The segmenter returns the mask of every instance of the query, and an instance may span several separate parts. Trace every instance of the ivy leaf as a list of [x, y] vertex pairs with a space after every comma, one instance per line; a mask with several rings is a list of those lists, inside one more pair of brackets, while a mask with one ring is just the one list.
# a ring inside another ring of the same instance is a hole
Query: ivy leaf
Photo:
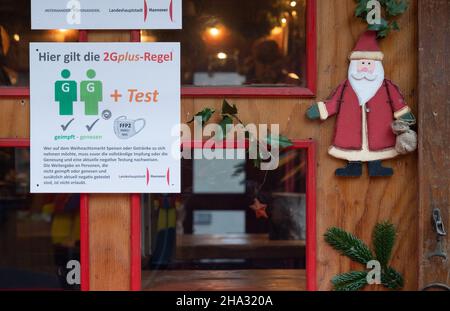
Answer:
[[355, 15], [356, 17], [360, 17], [365, 18], [367, 14], [367, 5], [369, 1], [370, 0], [359, 0], [355, 11]]
[[227, 135], [230, 128], [228, 125], [232, 125], [233, 123], [233, 122], [232, 118], [228, 116], [224, 116], [219, 125], [222, 130], [222, 136], [221, 138], [219, 134], [218, 136], [220, 139], [218, 140], [223, 140]]
[[408, 2], [405, 0], [397, 1], [399, 0], [389, 0], [387, 1], [386, 2], [386, 11], [389, 17], [390, 16], [397, 16], [404, 13], [407, 10], [408, 6]]
[[334, 277], [331, 281], [334, 287], [334, 290], [339, 291], [357, 291], [361, 289], [367, 285], [367, 271], [351, 271], [351, 272], [340, 274]]
[[401, 29], [396, 21], [392, 21], [386, 28], [379, 31], [378, 30], [377, 37], [382, 38], [388, 37], [386, 36], [393, 30], [397, 31]]
[[377, 31], [377, 37], [379, 38], [383, 38], [387, 36], [390, 32], [391, 31], [390, 26], [387, 21], [383, 18], [381, 18], [381, 23], [377, 24], [369, 25], [368, 28], [370, 30]]
[[387, 37], [391, 30], [388, 26], [387, 28], [382, 30], [378, 31], [377, 36], [379, 38], [383, 38]]
[[399, 25], [398, 25], [397, 21], [393, 21], [390, 25], [390, 28], [396, 31], [399, 31], [400, 29]]
[[[382, 18], [380, 23], [376, 24], [368, 25], [368, 29], [377, 32], [377, 38], [383, 38], [389, 35], [391, 31], [395, 30], [396, 31], [401, 30], [397, 22], [398, 21], [391, 21], [392, 17], [397, 17], [406, 12], [409, 6], [409, 0], [378, 0], [384, 12], [385, 18]], [[357, 4], [355, 10], [355, 16], [359, 17], [363, 20], [365, 20], [370, 10], [371, 9], [366, 7], [370, 0], [355, 0]]]
[[373, 24], [368, 26], [369, 31], [370, 30], [377, 31], [381, 31], [386, 29], [387, 27], [388, 29], [388, 22], [383, 18], [381, 18], [381, 22], [378, 24]]
[[269, 135], [266, 139], [267, 144], [271, 146], [274, 144], [278, 144], [279, 148], [282, 149], [287, 148], [293, 146], [293, 142], [288, 138], [284, 136], [280, 135], [277, 136]]
[[260, 154], [258, 151], [256, 159], [253, 160], [254, 167], [258, 169], [260, 168], [262, 161], [262, 159]]
[[195, 115], [188, 123], [189, 124], [195, 121], [195, 117], [201, 117], [202, 121], [202, 125], [203, 124], [207, 123], [215, 112], [215, 110], [211, 108], [206, 108], [196, 114]]
[[234, 167], [235, 169], [232, 175], [234, 177], [240, 177], [242, 173], [245, 173], [246, 169], [246, 163], [244, 162], [238, 164]]
[[237, 114], [238, 112], [237, 108], [234, 104], [232, 105], [229, 104], [227, 100], [223, 100], [222, 109], [222, 115], [233, 115], [233, 116]]

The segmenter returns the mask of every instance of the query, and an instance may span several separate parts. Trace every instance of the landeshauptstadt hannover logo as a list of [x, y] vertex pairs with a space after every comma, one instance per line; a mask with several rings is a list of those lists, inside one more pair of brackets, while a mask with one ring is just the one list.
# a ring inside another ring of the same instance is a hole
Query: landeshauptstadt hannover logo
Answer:
[[[44, 13], [55, 14], [66, 14], [66, 20], [68, 25], [80, 25], [82, 22], [82, 18], [84, 14], [142, 14], [142, 17], [145, 23], [149, 20], [149, 14], [167, 14], [167, 15], [171, 22], [174, 22], [173, 9], [173, 0], [158, 1], [159, 6], [149, 6], [149, 0], [142, 0], [142, 7], [136, 7], [127, 6], [127, 2], [123, 2], [123, 6], [119, 7], [107, 7], [105, 11], [105, 7], [92, 7], [92, 5], [96, 3], [92, 1], [74, 0], [68, 0], [65, 7], [60, 7], [46, 8]], [[132, 3], [137, 1], [129, 1]]]

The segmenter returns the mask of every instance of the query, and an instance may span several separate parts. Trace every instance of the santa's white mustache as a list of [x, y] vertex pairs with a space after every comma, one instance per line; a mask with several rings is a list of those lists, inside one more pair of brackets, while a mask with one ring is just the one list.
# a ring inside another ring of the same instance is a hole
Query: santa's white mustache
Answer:
[[357, 73], [352, 73], [351, 75], [354, 79], [359, 80], [365, 79], [370, 81], [374, 81], [376, 80], [378, 75], [369, 73], [367, 72], [355, 72]]

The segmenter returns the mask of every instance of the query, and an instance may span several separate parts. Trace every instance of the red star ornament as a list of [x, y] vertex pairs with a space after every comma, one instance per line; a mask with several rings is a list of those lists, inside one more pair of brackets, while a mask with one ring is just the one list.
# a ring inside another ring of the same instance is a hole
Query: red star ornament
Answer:
[[266, 211], [267, 207], [267, 204], [262, 204], [256, 197], [254, 200], [254, 204], [249, 207], [253, 210], [254, 210], [257, 218], [264, 218], [268, 219], [269, 218]]

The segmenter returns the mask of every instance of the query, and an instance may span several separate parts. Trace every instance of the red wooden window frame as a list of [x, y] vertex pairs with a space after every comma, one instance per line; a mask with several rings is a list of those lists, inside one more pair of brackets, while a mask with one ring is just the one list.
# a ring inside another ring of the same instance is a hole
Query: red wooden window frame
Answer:
[[[289, 150], [303, 149], [307, 151], [306, 191], [306, 289], [314, 292], [317, 288], [316, 261], [316, 143], [311, 140], [293, 140], [293, 145]], [[131, 259], [130, 272], [130, 289], [133, 291], [141, 291], [141, 203], [140, 194], [130, 194], [130, 226], [131, 230], [130, 237], [130, 253]], [[80, 194], [80, 254], [81, 276], [81, 291], [89, 291], [89, 194]], [[0, 148], [14, 147], [21, 148], [25, 148], [30, 147], [30, 139], [0, 139]], [[203, 149], [204, 142], [187, 141], [189, 142], [182, 142], [182, 148], [195, 149]], [[214, 146], [217, 148], [229, 148], [228, 143]], [[231, 148], [242, 148], [242, 144], [234, 143]], [[248, 149], [248, 143], [244, 146]]]
[[[274, 86], [268, 87], [249, 86], [235, 87], [203, 87], [185, 86], [181, 88], [181, 93], [182, 97], [193, 97], [197, 98], [210, 97], [262, 97], [281, 98], [288, 97], [303, 98], [314, 98], [316, 93], [317, 73], [317, 58], [316, 54], [317, 42], [316, 17], [317, 13], [316, 0], [306, 0], [306, 87], [278, 87]], [[29, 87], [0, 87], [0, 96], [13, 97], [30, 97], [30, 92]], [[131, 42], [140, 42], [141, 38], [140, 31], [131, 31]], [[83, 42], [87, 41], [87, 30], [79, 30], [79, 42]]]
[[[317, 45], [316, 22], [316, 0], [306, 0], [306, 57], [307, 61], [306, 70], [306, 87], [182, 87], [181, 93], [182, 97], [270, 97], [274, 98], [287, 97], [295, 97], [310, 98], [314, 97], [316, 92], [317, 70], [316, 49]], [[316, 278], [316, 177], [315, 173], [316, 165], [315, 159], [316, 145], [312, 140], [296, 140], [290, 149], [307, 149], [307, 227], [306, 268], [307, 290], [311, 291], [317, 289]], [[135, 291], [141, 289], [141, 203], [139, 194], [130, 194], [131, 222], [131, 269], [130, 288]], [[81, 281], [81, 291], [89, 291], [89, 221], [88, 216], [89, 194], [81, 194], [80, 201], [80, 245]], [[0, 87], [0, 97], [30, 97], [29, 87]], [[0, 139], [0, 147], [30, 147], [30, 139]], [[141, 42], [140, 30], [132, 30], [130, 34], [130, 42]], [[79, 42], [88, 42], [88, 30], [79, 30]], [[203, 142], [185, 142], [182, 147], [203, 148]]]
[[[316, 143], [312, 140], [293, 140], [293, 145], [286, 150], [305, 149], [307, 154], [306, 173], [306, 283], [306, 287], [307, 291], [317, 291], [316, 251], [317, 247], [316, 240]], [[141, 276], [142, 272], [141, 259], [141, 198], [140, 194], [130, 194], [131, 232], [130, 234], [131, 256], [130, 290], [139, 292], [142, 288], [142, 283]], [[185, 141], [181, 143], [181, 148], [194, 149], [203, 149], [205, 141]], [[235, 142], [232, 144], [217, 144], [213, 147], [222, 149], [231, 148], [236, 149], [244, 147], [248, 149], [248, 142], [242, 144]], [[86, 247], [81, 249], [81, 258], [85, 258], [85, 262], [88, 262], [89, 254], [88, 242], [80, 243]], [[85, 284], [89, 284], [89, 267], [81, 268], [88, 274], [82, 279], [82, 290], [88, 290], [88, 285], [83, 286], [83, 280], [85, 280]], [[86, 211], [85, 220], [85, 229], [80, 230], [86, 234], [86, 241], [88, 241], [88, 215]], [[88, 196], [86, 195], [84, 204], [87, 212], [87, 204]]]
[[[316, 143], [312, 140], [294, 140], [293, 145], [287, 150], [305, 149], [307, 154], [306, 172], [306, 283], [306, 289], [309, 291], [315, 291], [317, 287], [316, 260]], [[141, 202], [139, 194], [131, 194], [131, 273], [130, 286], [131, 290], [137, 291], [141, 290]], [[202, 149], [205, 143], [201, 141], [186, 141], [182, 143], [182, 148], [195, 149]], [[233, 144], [217, 144], [214, 148], [235, 148], [233, 149], [242, 148], [242, 144], [236, 142]], [[244, 148], [248, 148], [247, 142]]]
[[190, 86], [182, 87], [182, 96], [185, 97], [271, 97], [275, 98], [286, 97], [292, 97], [311, 98], [315, 97], [316, 92], [317, 74], [317, 58], [316, 54], [317, 40], [316, 19], [317, 13], [316, 0], [306, 0], [306, 83], [306, 87], [278, 87], [274, 86], [268, 87], [249, 86], [237, 87], [196, 87]]

